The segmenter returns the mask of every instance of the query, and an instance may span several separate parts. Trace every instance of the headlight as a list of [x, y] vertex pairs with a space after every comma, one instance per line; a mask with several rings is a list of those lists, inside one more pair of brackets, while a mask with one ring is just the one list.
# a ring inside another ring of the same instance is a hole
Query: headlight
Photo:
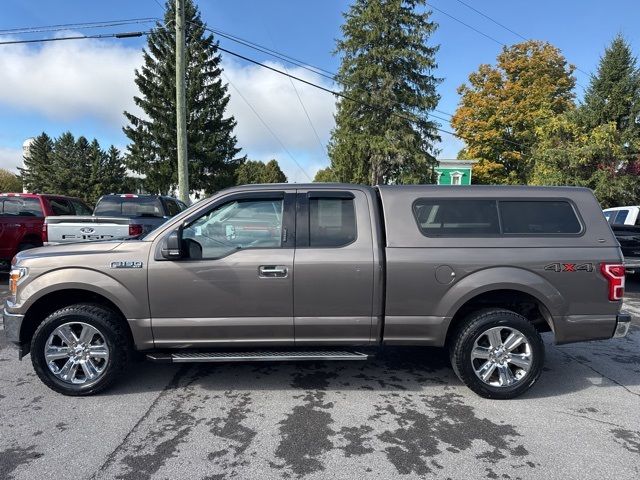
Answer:
[[13, 303], [15, 303], [17, 298], [17, 291], [18, 283], [20, 279], [26, 276], [28, 271], [26, 267], [13, 267], [10, 272], [9, 279], [9, 285], [10, 295], [9, 300]]

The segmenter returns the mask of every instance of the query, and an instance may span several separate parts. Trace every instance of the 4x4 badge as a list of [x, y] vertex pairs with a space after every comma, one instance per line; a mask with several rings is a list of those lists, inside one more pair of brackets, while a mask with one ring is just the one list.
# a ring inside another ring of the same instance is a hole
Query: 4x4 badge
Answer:
[[548, 271], [561, 272], [579, 272], [577, 271], [593, 272], [594, 268], [593, 264], [589, 263], [578, 264], [572, 263], [555, 263], [544, 266], [544, 270]]

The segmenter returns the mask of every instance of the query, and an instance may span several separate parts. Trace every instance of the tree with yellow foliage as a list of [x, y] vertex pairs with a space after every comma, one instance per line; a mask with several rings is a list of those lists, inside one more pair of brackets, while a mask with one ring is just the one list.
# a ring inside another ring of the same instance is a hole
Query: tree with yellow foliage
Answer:
[[528, 182], [533, 168], [531, 153], [536, 141], [536, 129], [556, 116], [575, 108], [573, 89], [575, 85], [574, 67], [568, 63], [558, 48], [546, 42], [530, 40], [504, 48], [497, 58], [495, 66], [483, 64], [474, 72], [470, 74], [468, 82], [459, 87], [458, 92], [461, 96], [461, 101], [451, 121], [452, 127], [465, 140], [466, 146], [459, 154], [460, 158], [480, 159], [474, 167], [474, 182], [494, 184], [523, 184]]

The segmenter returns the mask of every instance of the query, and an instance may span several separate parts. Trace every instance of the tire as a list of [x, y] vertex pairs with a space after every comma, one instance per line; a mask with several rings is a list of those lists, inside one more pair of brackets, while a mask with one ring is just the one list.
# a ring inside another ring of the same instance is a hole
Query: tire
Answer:
[[[36, 329], [31, 342], [31, 354], [34, 370], [46, 386], [59, 393], [72, 396], [83, 396], [95, 394], [111, 385], [127, 367], [131, 357], [132, 348], [128, 333], [116, 313], [102, 306], [91, 304], [76, 304], [58, 310], [47, 317]], [[62, 357], [49, 363], [45, 354], [45, 348], [50, 353], [63, 352]], [[74, 349], [63, 341], [62, 337], [73, 339], [72, 343], [77, 342], [78, 346]], [[71, 366], [68, 371], [67, 380], [62, 378], [69, 361]], [[87, 342], [81, 342], [86, 328], [89, 339]], [[86, 345], [85, 358], [77, 351]], [[68, 333], [70, 328], [75, 332], [72, 338]], [[53, 369], [59, 369], [57, 376]], [[91, 374], [95, 375], [95, 379], [90, 378]]]
[[[517, 397], [530, 389], [540, 376], [544, 361], [544, 344], [540, 335], [532, 324], [524, 317], [512, 311], [500, 309], [476, 311], [467, 317], [455, 333], [450, 346], [450, 359], [455, 373], [466, 386], [482, 397], [493, 399], [511, 399]], [[516, 335], [511, 337], [512, 333], [521, 334], [522, 340]], [[488, 379], [482, 380], [480, 376], [488, 375]]]

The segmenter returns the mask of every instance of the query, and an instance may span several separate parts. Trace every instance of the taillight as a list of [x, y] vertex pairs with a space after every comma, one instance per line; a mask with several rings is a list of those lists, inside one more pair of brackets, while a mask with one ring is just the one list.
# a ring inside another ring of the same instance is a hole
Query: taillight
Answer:
[[138, 236], [142, 234], [143, 232], [143, 226], [138, 224], [130, 224], [129, 227], [129, 236]]
[[48, 227], [46, 223], [43, 223], [42, 228], [41, 236], [42, 238], [42, 242], [44, 243], [48, 242]]
[[599, 267], [602, 274], [608, 281], [609, 294], [608, 296], [610, 301], [617, 301], [623, 299], [625, 284], [625, 268], [623, 264], [614, 264], [604, 263]]

